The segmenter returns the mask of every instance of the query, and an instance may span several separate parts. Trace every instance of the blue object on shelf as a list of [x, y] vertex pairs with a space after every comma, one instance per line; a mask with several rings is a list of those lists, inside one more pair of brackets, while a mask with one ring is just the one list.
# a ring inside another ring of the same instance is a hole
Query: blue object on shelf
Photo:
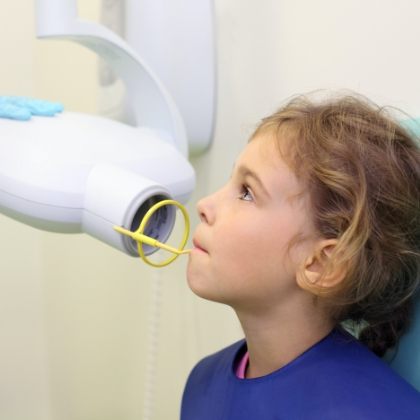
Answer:
[[63, 105], [60, 103], [38, 99], [16, 96], [0, 96], [0, 118], [5, 118], [24, 121], [29, 120], [32, 115], [41, 116], [53, 116], [57, 113], [63, 111]]

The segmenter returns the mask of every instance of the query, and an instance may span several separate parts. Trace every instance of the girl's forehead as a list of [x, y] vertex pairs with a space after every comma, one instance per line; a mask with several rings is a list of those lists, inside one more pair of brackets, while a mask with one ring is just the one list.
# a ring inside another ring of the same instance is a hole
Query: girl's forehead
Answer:
[[287, 147], [286, 145], [281, 143], [272, 133], [268, 132], [267, 133], [261, 134], [251, 139], [243, 151], [244, 158], [252, 160], [252, 159], [264, 162], [264, 164], [275, 167], [280, 165], [281, 167], [286, 163], [283, 158], [283, 149]]

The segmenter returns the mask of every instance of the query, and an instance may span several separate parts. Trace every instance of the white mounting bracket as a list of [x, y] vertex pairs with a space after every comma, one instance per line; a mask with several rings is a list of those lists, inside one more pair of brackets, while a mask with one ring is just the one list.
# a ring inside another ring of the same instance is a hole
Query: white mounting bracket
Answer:
[[209, 147], [213, 134], [215, 115], [216, 85], [213, 0], [140, 0], [129, 2], [126, 15], [129, 43], [136, 45], [131, 46], [112, 31], [97, 23], [82, 20], [77, 17], [77, 0], [36, 0], [37, 28], [37, 36], [41, 38], [65, 39], [76, 42], [92, 50], [102, 57], [125, 82], [129, 104], [133, 111], [136, 125], [149, 127], [169, 134], [179, 151], [185, 155], [202, 153]]

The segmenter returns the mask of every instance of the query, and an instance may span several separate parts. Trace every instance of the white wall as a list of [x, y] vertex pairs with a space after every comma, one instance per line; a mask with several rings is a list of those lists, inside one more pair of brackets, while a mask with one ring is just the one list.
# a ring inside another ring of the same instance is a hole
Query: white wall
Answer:
[[[197, 360], [240, 337], [241, 333], [232, 311], [220, 305], [203, 301], [192, 295], [185, 283], [185, 258], [158, 272], [85, 235], [59, 235], [39, 231], [0, 216], [1, 239], [0, 288], [0, 418], [11, 420], [70, 420], [143, 419], [149, 410], [157, 420], [177, 419], [182, 390], [187, 374]], [[217, 125], [213, 146], [208, 154], [192, 161], [197, 170], [198, 186], [189, 206], [193, 226], [197, 223], [193, 202], [226, 182], [235, 158], [260, 118], [273, 111], [290, 95], [320, 88], [348, 88], [364, 93], [379, 103], [394, 105], [420, 117], [420, 57], [417, 53], [420, 36], [420, 3], [410, 0], [317, 0], [216, 0], [219, 84]], [[3, 7], [0, 17], [0, 49], [3, 55], [0, 70], [0, 93], [28, 95], [62, 100], [67, 109], [93, 113], [97, 110], [96, 58], [88, 51], [66, 42], [34, 40], [33, 5], [26, 0], [14, 0]], [[145, 382], [151, 362], [157, 369], [155, 379], [149, 386], [156, 391], [150, 407], [144, 407]], [[95, 19], [99, 16], [99, 0], [80, 0], [81, 15]], [[156, 354], [147, 351], [154, 346], [150, 332], [150, 323], [159, 326]], [[155, 302], [161, 303], [154, 317]], [[155, 284], [163, 284], [159, 292]]]

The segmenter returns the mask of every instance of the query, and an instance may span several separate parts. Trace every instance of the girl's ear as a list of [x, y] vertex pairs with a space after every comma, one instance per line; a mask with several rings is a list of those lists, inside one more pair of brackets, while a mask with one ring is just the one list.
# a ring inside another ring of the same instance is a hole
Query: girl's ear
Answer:
[[315, 247], [313, 254], [308, 257], [297, 274], [297, 284], [303, 289], [317, 295], [327, 292], [340, 283], [345, 277], [347, 270], [342, 266], [336, 266], [331, 264], [331, 256], [333, 253], [338, 242], [338, 239], [326, 239], [318, 242]]

